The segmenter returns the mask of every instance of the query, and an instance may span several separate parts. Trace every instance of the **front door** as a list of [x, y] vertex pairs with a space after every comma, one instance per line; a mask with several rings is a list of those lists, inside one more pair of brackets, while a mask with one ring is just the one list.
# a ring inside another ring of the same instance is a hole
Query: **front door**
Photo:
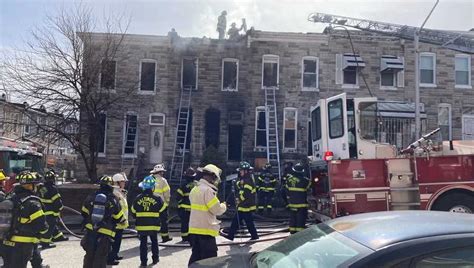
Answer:
[[242, 159], [242, 140], [243, 126], [241, 125], [229, 125], [228, 128], [229, 129], [228, 134], [228, 160], [231, 161], [241, 161]]
[[164, 137], [165, 115], [161, 113], [154, 113], [149, 115], [150, 134], [149, 138], [150, 144], [149, 149], [150, 147], [149, 160], [150, 164], [155, 164], [163, 162], [163, 153]]

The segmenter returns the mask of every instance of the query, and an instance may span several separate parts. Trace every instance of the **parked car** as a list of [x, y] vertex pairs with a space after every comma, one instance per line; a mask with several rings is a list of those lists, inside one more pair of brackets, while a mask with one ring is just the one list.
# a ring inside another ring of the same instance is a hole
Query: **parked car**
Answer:
[[365, 213], [338, 218], [327, 222], [312, 226], [277, 243], [258, 253], [238, 254], [207, 259], [195, 263], [190, 267], [235, 267], [282, 268], [379, 267], [474, 267], [474, 215], [470, 214], [430, 211], [391, 211], [385, 212]]

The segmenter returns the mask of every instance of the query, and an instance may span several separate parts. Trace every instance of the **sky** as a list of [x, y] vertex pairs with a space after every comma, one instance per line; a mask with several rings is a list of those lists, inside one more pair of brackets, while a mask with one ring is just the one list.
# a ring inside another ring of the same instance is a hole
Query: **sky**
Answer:
[[[292, 32], [321, 32], [325, 25], [312, 23], [307, 20], [308, 15], [313, 12], [318, 12], [416, 26], [421, 25], [436, 0], [291, 0], [145, 0], [81, 0], [82, 4], [90, 6], [93, 10], [95, 16], [101, 18], [106, 14], [124, 14], [132, 19], [128, 32], [134, 34], [165, 35], [171, 28], [175, 28], [180, 36], [191, 37], [217, 37], [216, 27], [217, 19], [223, 9], [227, 11], [227, 26], [236, 21], [239, 28], [242, 18], [246, 18], [248, 27], [253, 27], [258, 30]], [[0, 50], [7, 50], [14, 47], [21, 47], [30, 36], [33, 28], [42, 24], [47, 16], [53, 16], [62, 7], [70, 10], [79, 2], [74, 0], [0, 0]], [[468, 30], [474, 27], [474, 0], [441, 0], [425, 27], [450, 30]]]

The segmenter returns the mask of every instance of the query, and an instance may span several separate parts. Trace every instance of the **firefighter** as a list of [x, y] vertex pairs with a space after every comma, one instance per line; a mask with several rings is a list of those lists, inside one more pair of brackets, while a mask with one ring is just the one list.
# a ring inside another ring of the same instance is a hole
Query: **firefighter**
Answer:
[[51, 248], [56, 246], [51, 242], [56, 241], [66, 241], [68, 240], [63, 233], [58, 230], [57, 226], [60, 214], [63, 207], [61, 195], [59, 194], [58, 190], [55, 185], [56, 176], [57, 176], [54, 170], [50, 170], [45, 173], [44, 179], [45, 181], [43, 185], [39, 187], [38, 194], [42, 203], [44, 207], [44, 211], [49, 228], [46, 239], [42, 239], [41, 242], [42, 248]]
[[140, 243], [140, 253], [141, 267], [147, 267], [147, 255], [148, 251], [147, 242], [149, 236], [151, 241], [152, 261], [153, 264], [157, 264], [159, 260], [158, 233], [160, 230], [160, 213], [164, 211], [166, 208], [161, 198], [153, 194], [156, 182], [154, 177], [150, 175], [145, 178], [138, 186], [143, 189], [143, 193], [137, 196], [133, 202], [131, 208], [132, 215], [136, 218], [136, 229], [139, 235]]
[[128, 217], [127, 189], [125, 191], [125, 185], [128, 180], [126, 174], [123, 172], [112, 175], [112, 179], [114, 183], [113, 193], [119, 202], [121, 208], [124, 216], [124, 221], [118, 223], [116, 228], [115, 235], [110, 251], [108, 255], [107, 265], [116, 265], [124, 258], [118, 255], [121, 246], [123, 231], [129, 226]]
[[281, 192], [281, 196], [285, 206], [288, 208], [288, 203], [286, 187], [286, 179], [290, 177], [292, 173], [293, 163], [291, 162], [285, 162], [284, 165], [283, 174], [281, 178], [281, 182], [280, 186]]
[[182, 242], [189, 242], [188, 236], [189, 220], [191, 208], [190, 204], [189, 195], [190, 192], [195, 185], [196, 172], [191, 166], [184, 172], [183, 177], [184, 181], [177, 190], [178, 213], [181, 220], [181, 232]]
[[221, 203], [216, 195], [222, 170], [215, 165], [209, 164], [198, 170], [202, 177], [197, 184], [191, 191], [189, 197], [191, 205], [191, 209], [189, 225], [189, 239], [192, 249], [192, 254], [189, 261], [189, 265], [196, 261], [217, 256], [217, 251], [216, 236], [218, 236], [221, 222], [217, 220], [216, 216], [221, 215], [225, 212], [227, 208], [225, 202]]
[[305, 172], [303, 165], [301, 163], [297, 163], [297, 164], [293, 166], [291, 175], [287, 177], [285, 186], [286, 190], [288, 203], [288, 207], [290, 210], [290, 215], [289, 230], [291, 234], [295, 233], [304, 229], [306, 222], [308, 206], [307, 197], [307, 192], [311, 185], [310, 180], [304, 176]]
[[169, 236], [168, 229], [168, 207], [170, 200], [170, 187], [167, 181], [164, 177], [166, 170], [163, 164], [157, 164], [154, 169], [149, 172], [155, 178], [156, 182], [155, 188], [154, 190], [154, 194], [160, 197], [164, 203], [165, 209], [160, 215], [161, 223], [161, 227], [160, 234], [162, 238], [162, 244], [172, 240], [173, 239]]
[[0, 202], [4, 200], [6, 197], [6, 193], [5, 193], [3, 188], [4, 188], [5, 181], [9, 178], [7, 177], [2, 169], [0, 169]]
[[237, 207], [237, 211], [234, 217], [228, 234], [223, 236], [230, 240], [234, 240], [235, 233], [238, 229], [241, 221], [245, 221], [248, 230], [251, 235], [251, 240], [256, 240], [259, 238], [254, 222], [253, 217], [253, 213], [256, 209], [256, 205], [255, 201], [256, 197], [256, 190], [255, 183], [251, 175], [252, 168], [248, 162], [242, 161], [244, 162], [240, 162], [239, 167], [237, 170], [239, 173], [239, 177], [237, 182], [238, 190]]
[[[33, 252], [35, 245], [39, 243], [39, 239], [44, 237], [48, 231], [48, 227], [40, 199], [35, 195], [37, 184], [40, 183], [39, 177], [29, 171], [25, 171], [20, 173], [16, 176], [19, 186], [14, 188], [12, 195], [9, 197], [13, 202], [15, 207], [19, 208], [18, 214], [14, 215], [10, 238], [3, 240], [4, 251], [3, 255], [4, 261], [4, 267], [9, 268], [26, 268], [28, 262], [32, 257]], [[33, 267], [43, 267], [40, 263], [39, 265]]]
[[263, 171], [261, 173], [257, 178], [258, 202], [258, 209], [259, 213], [263, 213], [263, 211], [266, 207], [267, 213], [271, 214], [272, 209], [272, 200], [275, 192], [276, 186], [277, 181], [275, 177], [271, 172], [272, 165], [268, 162], [264, 167]]
[[110, 242], [115, 236], [115, 231], [117, 223], [125, 221], [119, 202], [113, 194], [113, 180], [110, 176], [104, 175], [99, 180], [100, 187], [98, 191], [88, 196], [84, 202], [81, 211], [84, 221], [86, 232], [81, 241], [81, 245], [86, 253], [84, 257], [83, 264], [83, 268], [106, 268], [107, 256], [109, 252]]

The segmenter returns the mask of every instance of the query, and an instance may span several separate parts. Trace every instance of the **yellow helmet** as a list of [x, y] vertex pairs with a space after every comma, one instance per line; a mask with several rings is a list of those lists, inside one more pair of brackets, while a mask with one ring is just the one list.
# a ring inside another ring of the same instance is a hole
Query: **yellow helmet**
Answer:
[[0, 181], [6, 180], [7, 178], [7, 177], [3, 170], [1, 168], [0, 171]]

